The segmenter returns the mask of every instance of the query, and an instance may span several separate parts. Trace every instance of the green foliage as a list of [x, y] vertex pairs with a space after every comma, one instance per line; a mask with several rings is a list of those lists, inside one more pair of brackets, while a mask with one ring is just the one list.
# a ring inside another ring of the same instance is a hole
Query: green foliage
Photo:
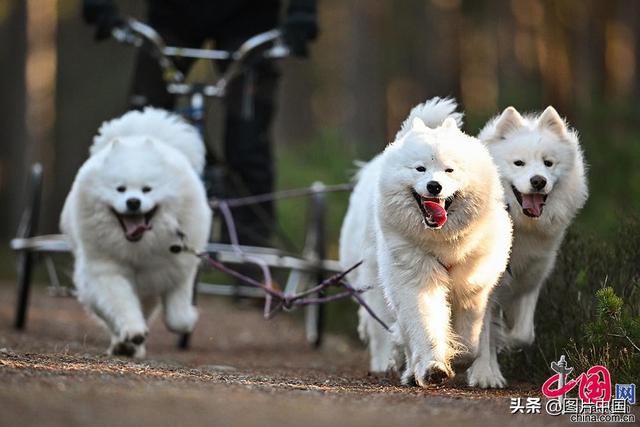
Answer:
[[542, 291], [536, 314], [536, 340], [533, 347], [501, 355], [507, 377], [539, 383], [550, 376], [549, 363], [563, 354], [567, 355], [569, 362], [580, 372], [600, 363], [610, 369], [614, 382], [636, 382], [640, 368], [640, 283], [640, 221], [632, 217], [623, 224], [611, 239], [605, 240], [584, 236], [573, 231], [567, 237], [560, 252], [555, 270]]
[[582, 364], [590, 366], [600, 362], [609, 368], [616, 379], [621, 382], [630, 382], [635, 381], [640, 370], [640, 316], [633, 316], [625, 306], [623, 299], [617, 296], [613, 288], [609, 287], [603, 287], [596, 292], [596, 312], [594, 320], [586, 324], [585, 329], [586, 333], [582, 345], [574, 342], [569, 352]]
[[638, 373], [640, 369], [640, 361], [638, 351], [630, 351], [628, 346], [620, 346], [607, 342], [601, 345], [585, 343], [579, 344], [572, 339], [566, 349], [566, 353], [572, 367], [574, 367], [574, 372], [585, 372], [591, 367], [598, 364], [605, 366], [610, 371], [613, 383], [635, 383], [638, 379]]
[[[278, 189], [288, 189], [309, 186], [316, 181], [329, 185], [349, 182], [356, 169], [354, 162], [354, 146], [346, 142], [336, 131], [326, 131], [312, 140], [297, 146], [289, 146], [278, 152]], [[304, 198], [285, 200], [277, 202], [277, 213], [282, 233], [296, 246], [300, 247], [303, 241], [305, 229], [309, 215], [308, 209], [308, 199]], [[349, 193], [344, 193], [328, 194], [328, 225], [328, 233], [327, 240], [329, 257], [334, 259], [338, 257], [337, 247], [340, 227], [347, 208]]]
[[585, 326], [587, 340], [597, 345], [602, 345], [607, 343], [613, 337], [618, 337], [627, 334], [623, 331], [622, 318], [623, 300], [615, 294], [615, 291], [610, 287], [606, 287], [599, 289], [596, 293], [596, 303], [597, 307], [596, 314], [596, 319]]
[[[640, 162], [640, 133], [636, 124], [639, 111], [635, 108], [623, 108], [605, 104], [577, 113], [573, 124], [580, 132], [580, 139], [588, 166], [590, 197], [584, 209], [578, 217], [576, 224], [579, 230], [586, 234], [595, 234], [609, 239], [619, 227], [620, 220], [640, 211], [640, 170], [637, 166]], [[617, 241], [611, 239], [612, 243], [626, 244], [623, 239]]]
[[621, 382], [632, 382], [637, 380], [637, 376], [640, 371], [640, 316], [633, 316], [625, 306], [623, 299], [619, 297], [611, 287], [603, 287], [596, 292], [596, 311], [594, 320], [586, 324], [585, 329], [586, 333], [582, 343], [572, 342], [568, 350], [569, 357], [575, 360], [575, 364], [581, 372], [596, 364], [602, 364], [609, 368], [615, 380]]

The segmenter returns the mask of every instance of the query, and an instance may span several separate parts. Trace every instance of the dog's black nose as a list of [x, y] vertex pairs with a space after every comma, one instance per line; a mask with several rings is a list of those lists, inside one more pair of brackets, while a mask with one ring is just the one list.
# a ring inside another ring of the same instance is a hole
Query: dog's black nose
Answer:
[[539, 175], [536, 175], [530, 178], [530, 182], [532, 186], [535, 190], [541, 190], [545, 187], [547, 182], [545, 178], [544, 177]]
[[139, 209], [141, 204], [141, 203], [140, 199], [136, 198], [130, 198], [126, 200], [126, 202], [127, 208], [132, 211], [135, 211]]
[[442, 188], [441, 184], [439, 182], [435, 181], [429, 181], [427, 184], [427, 190], [433, 195], [437, 195], [441, 192]]

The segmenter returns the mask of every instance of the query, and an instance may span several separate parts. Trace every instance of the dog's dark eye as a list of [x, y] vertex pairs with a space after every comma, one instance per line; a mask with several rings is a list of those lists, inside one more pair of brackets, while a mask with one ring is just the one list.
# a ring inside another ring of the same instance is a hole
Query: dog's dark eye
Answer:
[[142, 188], [142, 192], [145, 193], [147, 193], [151, 191], [152, 190], [151, 187], [147, 186], [145, 186]]
[[525, 165], [525, 163], [524, 162], [520, 160], [516, 160], [515, 162], [514, 160], [514, 165], [515, 165], [520, 167]]
[[454, 171], [454, 169], [450, 168], [445, 169], [445, 172], [448, 173], [453, 173]]
[[421, 172], [425, 172], [426, 170], [427, 169], [423, 166], [419, 166], [415, 168], [417, 170], [415, 171]]
[[550, 167], [553, 166], [553, 162], [548, 160], [546, 160], [545, 159], [544, 164], [546, 167]]
[[124, 186], [118, 186], [116, 189], [118, 192], [123, 193], [126, 191], [126, 187]]

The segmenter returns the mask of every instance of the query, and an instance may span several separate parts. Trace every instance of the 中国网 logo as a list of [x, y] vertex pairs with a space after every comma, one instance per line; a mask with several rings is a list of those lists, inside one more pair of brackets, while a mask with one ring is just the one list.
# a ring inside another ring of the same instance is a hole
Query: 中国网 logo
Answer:
[[[559, 360], [551, 363], [551, 370], [555, 373], [542, 384], [541, 391], [547, 400], [544, 406], [546, 413], [553, 416], [568, 415], [571, 422], [635, 422], [635, 415], [631, 413], [631, 406], [636, 404], [635, 389], [635, 384], [615, 384], [615, 394], [612, 394], [612, 382], [609, 370], [604, 365], [595, 365], [577, 375], [573, 372], [574, 368], [570, 367], [564, 355]], [[510, 413], [526, 413], [530, 414], [541, 413], [541, 404], [540, 399], [528, 397], [525, 405], [522, 398], [511, 398]]]

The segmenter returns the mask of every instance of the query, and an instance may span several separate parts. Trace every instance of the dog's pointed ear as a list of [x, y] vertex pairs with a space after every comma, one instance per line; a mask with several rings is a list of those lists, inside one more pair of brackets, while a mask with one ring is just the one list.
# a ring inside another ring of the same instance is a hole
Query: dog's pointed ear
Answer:
[[454, 117], [449, 116], [451, 117], [447, 117], [443, 122], [441, 126], [446, 129], [454, 129], [459, 130], [458, 125]]
[[524, 126], [525, 122], [523, 118], [517, 110], [512, 106], [508, 106], [502, 113], [496, 122], [495, 129], [496, 129], [495, 134], [496, 139], [504, 139], [507, 134]]
[[426, 125], [423, 120], [417, 117], [412, 118], [411, 126], [411, 130], [427, 130], [429, 129]]
[[551, 106], [548, 106], [539, 117], [537, 125], [539, 129], [546, 129], [550, 131], [556, 135], [561, 138], [565, 138], [567, 135], [567, 131], [566, 124], [555, 109]]

